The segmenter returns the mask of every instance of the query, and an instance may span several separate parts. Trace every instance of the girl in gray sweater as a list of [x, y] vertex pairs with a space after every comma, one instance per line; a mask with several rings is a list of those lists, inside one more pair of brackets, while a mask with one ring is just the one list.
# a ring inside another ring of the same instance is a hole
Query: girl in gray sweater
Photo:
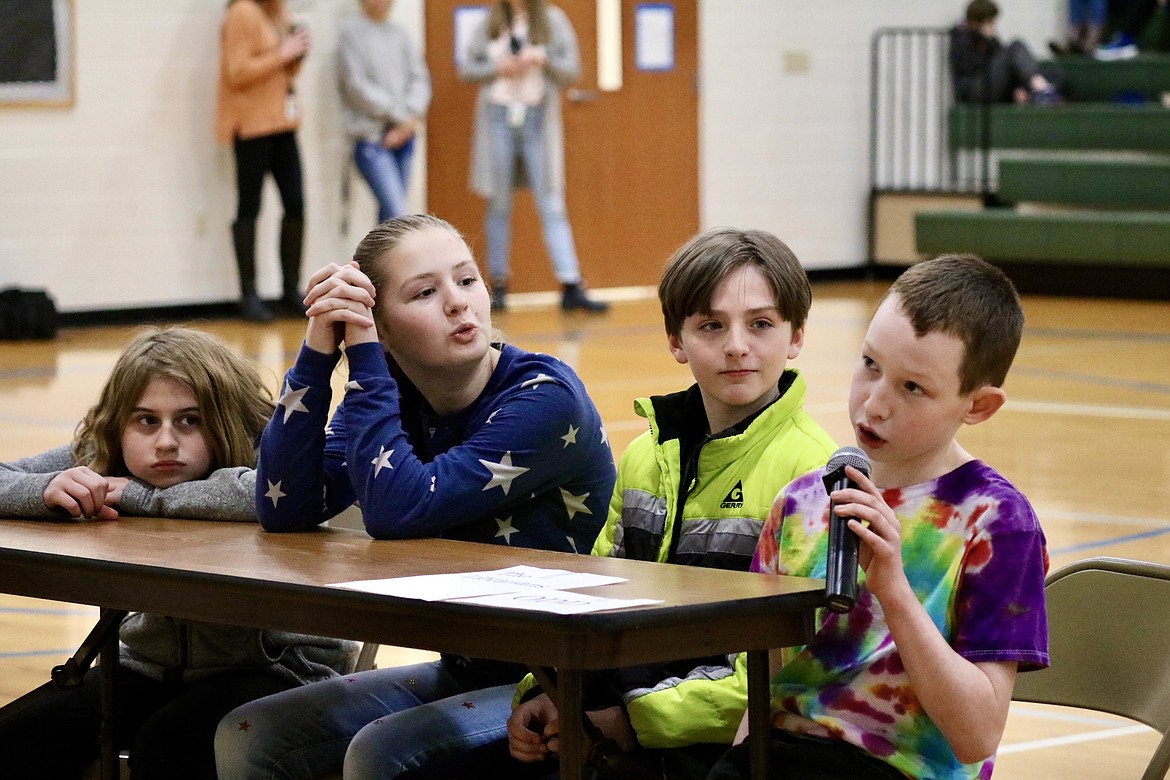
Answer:
[[[0, 466], [0, 512], [6, 516], [65, 521], [116, 521], [121, 515], [166, 516], [214, 520], [254, 521], [255, 445], [273, 410], [272, 398], [253, 366], [215, 337], [192, 328], [147, 329], [137, 335], [117, 361], [97, 401], [78, 426], [73, 443]], [[121, 626], [114, 730], [119, 747], [130, 747], [130, 766], [133, 778], [214, 778], [213, 736], [222, 715], [249, 700], [352, 671], [356, 656], [356, 643], [291, 633], [177, 620], [159, 615], [132, 613]], [[0, 778], [79, 778], [99, 754], [100, 706], [98, 669], [92, 668], [80, 688], [50, 692], [0, 721]]]

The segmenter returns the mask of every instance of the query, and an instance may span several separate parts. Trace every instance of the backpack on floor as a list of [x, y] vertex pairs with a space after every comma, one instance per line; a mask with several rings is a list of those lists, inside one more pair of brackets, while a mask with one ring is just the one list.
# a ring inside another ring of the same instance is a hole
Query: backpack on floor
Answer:
[[8, 288], [0, 291], [0, 339], [7, 340], [32, 339], [51, 339], [56, 336], [58, 325], [58, 314], [53, 300], [45, 290], [24, 290], [16, 288]]

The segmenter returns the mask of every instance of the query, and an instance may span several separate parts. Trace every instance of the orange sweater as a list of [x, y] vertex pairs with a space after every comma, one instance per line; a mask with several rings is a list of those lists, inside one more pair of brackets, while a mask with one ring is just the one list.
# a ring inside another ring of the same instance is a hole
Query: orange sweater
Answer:
[[291, 119], [286, 113], [286, 103], [293, 80], [300, 68], [300, 60], [287, 65], [280, 61], [278, 49], [282, 33], [288, 30], [288, 19], [282, 10], [279, 21], [272, 20], [256, 0], [235, 0], [228, 8], [221, 30], [221, 50], [215, 126], [217, 141], [229, 145], [235, 137], [247, 139], [294, 130], [299, 126], [299, 112]]

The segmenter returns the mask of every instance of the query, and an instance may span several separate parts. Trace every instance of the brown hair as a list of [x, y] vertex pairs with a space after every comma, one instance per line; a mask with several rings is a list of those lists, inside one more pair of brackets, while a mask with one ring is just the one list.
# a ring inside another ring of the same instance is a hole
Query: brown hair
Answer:
[[[531, 44], [536, 45], [546, 44], [550, 41], [551, 35], [547, 12], [547, 5], [545, 0], [522, 0], [525, 7], [528, 19], [528, 39]], [[495, 39], [503, 32], [511, 29], [513, 21], [512, 9], [509, 3], [500, 1], [494, 4], [490, 13], [488, 25], [489, 38]]]
[[992, 0], [971, 0], [966, 10], [966, 20], [969, 24], [976, 25], [980, 25], [992, 21], [997, 18], [999, 11], [997, 4]]
[[675, 337], [680, 334], [685, 319], [693, 313], [708, 313], [715, 290], [722, 280], [735, 270], [747, 265], [757, 267], [770, 284], [779, 312], [795, 331], [804, 326], [811, 305], [812, 295], [807, 275], [794, 253], [783, 241], [767, 231], [721, 227], [697, 234], [675, 252], [667, 264], [657, 288], [667, 334]]
[[938, 331], [959, 338], [965, 347], [960, 369], [960, 393], [968, 393], [984, 385], [1002, 386], [1020, 343], [1025, 318], [1015, 286], [1000, 269], [972, 254], [948, 254], [914, 265], [899, 276], [884, 297], [896, 296], [900, 307], [907, 315], [918, 337]]
[[270, 393], [252, 363], [234, 352], [218, 338], [196, 329], [175, 327], [165, 329], [151, 328], [140, 331], [120, 355], [102, 389], [98, 400], [77, 426], [73, 444], [75, 462], [109, 476], [130, 476], [121, 451], [122, 434], [134, 408], [150, 383], [161, 376], [178, 380], [192, 392], [198, 405], [212, 458], [211, 469], [235, 466], [254, 466], [257, 441], [274, 409]]

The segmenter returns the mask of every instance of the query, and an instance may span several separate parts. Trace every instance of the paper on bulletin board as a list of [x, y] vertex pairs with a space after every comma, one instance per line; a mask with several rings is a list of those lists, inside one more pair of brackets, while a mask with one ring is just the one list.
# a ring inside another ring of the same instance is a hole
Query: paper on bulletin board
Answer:
[[635, 8], [635, 55], [636, 67], [643, 71], [669, 71], [674, 69], [674, 9], [670, 3], [639, 3]]
[[456, 6], [453, 17], [454, 31], [453, 41], [454, 47], [453, 57], [457, 69], [463, 65], [466, 59], [466, 52], [473, 35], [486, 20], [490, 12], [487, 6]]

